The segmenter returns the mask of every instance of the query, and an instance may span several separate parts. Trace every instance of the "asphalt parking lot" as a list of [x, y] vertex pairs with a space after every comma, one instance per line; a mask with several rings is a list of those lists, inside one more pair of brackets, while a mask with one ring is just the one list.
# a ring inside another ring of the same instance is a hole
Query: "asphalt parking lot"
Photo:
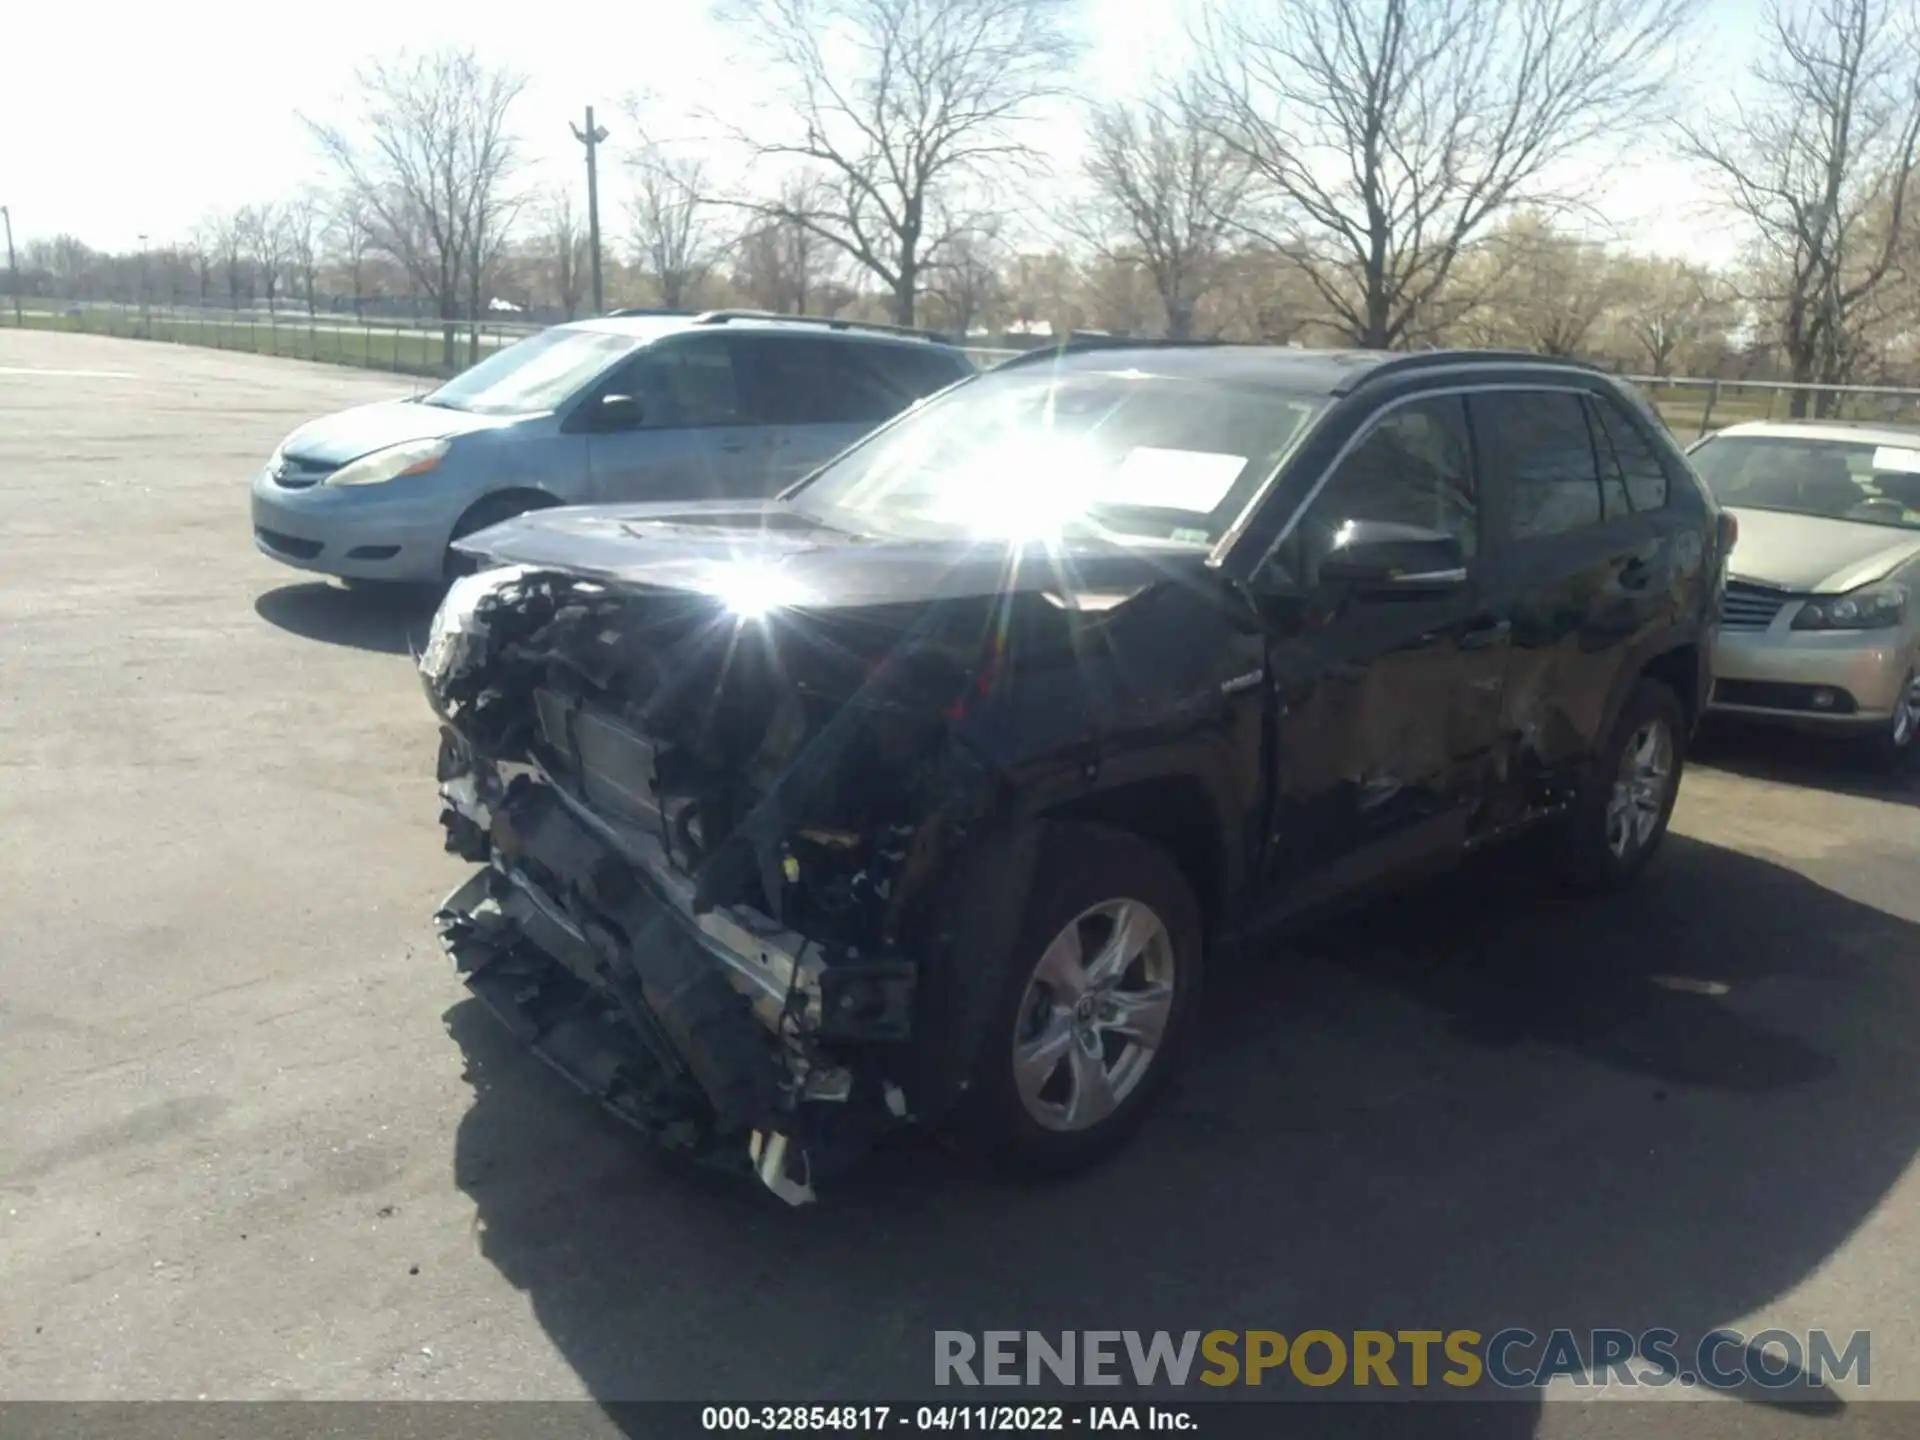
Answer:
[[[1870, 1396], [1920, 1399], [1920, 1083], [1920, 784], [1896, 784], [1792, 737], [1714, 736], [1685, 783], [1668, 850], [1631, 895], [1579, 904], [1537, 886], [1518, 856], [1220, 968], [1199, 1058], [1136, 1145], [1098, 1174], [1045, 1189], [989, 1181], [925, 1142], [902, 1143], [813, 1211], [649, 1155], [494, 1030], [438, 956], [428, 917], [464, 868], [441, 852], [432, 781], [434, 731], [407, 653], [429, 618], [426, 602], [347, 593], [261, 559], [249, 542], [246, 480], [287, 429], [318, 412], [406, 390], [389, 379], [281, 361], [80, 336], [0, 332], [0, 1347], [0, 1398], [875, 1398], [926, 1394], [935, 1329], [1535, 1328], [1872, 1330], [1872, 1391], [1843, 1386], [1813, 1413], [1727, 1401], [1714, 1412], [1744, 1435], [1873, 1418]], [[1583, 1434], [1599, 1408], [1515, 1403], [1503, 1434]], [[1889, 1407], [1886, 1434], [1918, 1428]]]

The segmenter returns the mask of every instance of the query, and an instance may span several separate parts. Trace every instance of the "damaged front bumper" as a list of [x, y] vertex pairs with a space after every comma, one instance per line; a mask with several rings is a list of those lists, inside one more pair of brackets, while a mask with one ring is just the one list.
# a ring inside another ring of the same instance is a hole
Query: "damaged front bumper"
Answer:
[[675, 867], [655, 834], [597, 814], [536, 766], [501, 766], [469, 756], [455, 732], [444, 732], [440, 778], [449, 848], [485, 866], [449, 896], [436, 917], [445, 947], [472, 991], [549, 1064], [620, 1117], [665, 1145], [735, 1169], [748, 1169], [789, 1204], [812, 1200], [816, 1183], [842, 1170], [907, 1115], [903, 1091], [886, 1075], [885, 1055], [910, 1031], [914, 970], [903, 960], [828, 961], [819, 946], [749, 909], [719, 906], [696, 912], [694, 881]]

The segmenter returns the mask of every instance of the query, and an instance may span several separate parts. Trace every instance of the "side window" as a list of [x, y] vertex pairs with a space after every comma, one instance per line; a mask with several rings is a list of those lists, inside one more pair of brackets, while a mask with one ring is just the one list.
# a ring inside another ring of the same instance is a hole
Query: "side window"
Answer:
[[972, 366], [954, 351], [929, 345], [893, 345], [879, 351], [875, 358], [883, 370], [894, 378], [894, 382], [904, 392], [907, 404], [936, 392], [972, 373]]
[[812, 343], [817, 352], [825, 390], [823, 412], [813, 423], [854, 423], [877, 424], [893, 417], [926, 392], [911, 386], [895, 363], [896, 355], [909, 350], [906, 346], [861, 343], [849, 340]]
[[1281, 569], [1307, 587], [1317, 582], [1319, 564], [1342, 525], [1353, 520], [1389, 522], [1443, 532], [1457, 537], [1468, 557], [1477, 551], [1479, 524], [1472, 451], [1462, 397], [1438, 396], [1399, 405], [1377, 420], [1345, 456], [1274, 559]]
[[1657, 452], [1619, 405], [1596, 396], [1590, 404], [1597, 421], [1602, 455], [1609, 455], [1620, 473], [1629, 503], [1635, 512], [1664, 508], [1668, 500], [1668, 475]]
[[1473, 396], [1472, 405], [1483, 435], [1505, 455], [1511, 467], [1512, 486], [1511, 507], [1513, 536], [1520, 539], [1553, 536], [1596, 524], [1602, 519], [1602, 495], [1594, 446], [1581, 396], [1570, 392], [1532, 391], [1524, 392], [1490, 392]]
[[746, 424], [735, 379], [730, 343], [723, 337], [703, 336], [662, 342], [644, 350], [609, 387], [615, 391], [625, 388], [640, 401], [644, 428], [671, 428]]
[[1630, 501], [1625, 476], [1617, 456], [1603, 429], [1596, 398], [1590, 395], [1583, 398], [1590, 438], [1595, 453], [1602, 496], [1603, 518], [1612, 519], [1632, 513], [1633, 507]]
[[823, 344], [803, 337], [761, 334], [739, 334], [734, 341], [740, 389], [745, 408], [752, 424], [789, 426], [824, 423], [823, 412], [834, 406], [832, 381], [824, 371]]

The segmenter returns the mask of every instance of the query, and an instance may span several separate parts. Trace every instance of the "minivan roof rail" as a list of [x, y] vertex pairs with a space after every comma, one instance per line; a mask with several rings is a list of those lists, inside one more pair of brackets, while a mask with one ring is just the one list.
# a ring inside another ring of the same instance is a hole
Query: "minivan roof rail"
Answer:
[[908, 337], [949, 345], [954, 343], [949, 336], [934, 331], [890, 324], [837, 317], [784, 313], [760, 310], [732, 308], [709, 311], [696, 314], [692, 323], [701, 325], [720, 324], [741, 320], [811, 325], [836, 330], [853, 330]]
[[664, 317], [687, 317], [701, 313], [683, 308], [634, 306], [618, 308], [604, 313], [604, 318]]

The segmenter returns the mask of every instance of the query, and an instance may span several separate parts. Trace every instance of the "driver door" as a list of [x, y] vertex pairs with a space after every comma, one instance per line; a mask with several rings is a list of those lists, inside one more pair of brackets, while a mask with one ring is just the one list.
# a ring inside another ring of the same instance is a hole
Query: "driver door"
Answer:
[[601, 386], [602, 395], [626, 395], [638, 402], [638, 421], [615, 428], [595, 428], [588, 435], [588, 461], [592, 488], [596, 501], [652, 501], [720, 499], [756, 494], [766, 435], [745, 411], [739, 392], [730, 338], [719, 334], [661, 340], [644, 348]]
[[[1343, 452], [1327, 482], [1280, 542], [1262, 573], [1271, 608], [1270, 659], [1278, 696], [1271, 762], [1275, 782], [1273, 838], [1268, 878], [1286, 909], [1302, 908], [1461, 846], [1490, 777], [1507, 655], [1507, 629], [1489, 611], [1479, 580], [1484, 551], [1480, 492], [1463, 396], [1420, 396], [1382, 412]], [[1325, 581], [1319, 569], [1348, 521], [1375, 521], [1439, 532], [1456, 539], [1466, 560], [1459, 581], [1405, 590]]]

